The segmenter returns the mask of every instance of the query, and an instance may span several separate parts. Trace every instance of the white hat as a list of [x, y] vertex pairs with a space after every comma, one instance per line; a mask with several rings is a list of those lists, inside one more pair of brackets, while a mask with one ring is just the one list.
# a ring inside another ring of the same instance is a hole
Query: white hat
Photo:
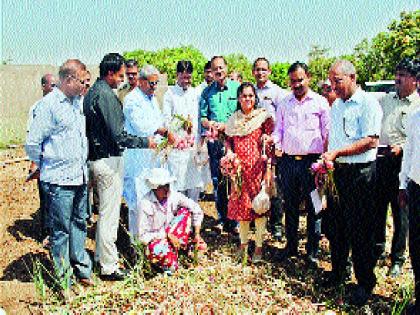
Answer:
[[156, 189], [160, 186], [162, 186], [170, 183], [176, 180], [176, 178], [171, 176], [168, 170], [163, 168], [152, 168], [145, 177], [146, 182], [150, 187], [152, 189]]

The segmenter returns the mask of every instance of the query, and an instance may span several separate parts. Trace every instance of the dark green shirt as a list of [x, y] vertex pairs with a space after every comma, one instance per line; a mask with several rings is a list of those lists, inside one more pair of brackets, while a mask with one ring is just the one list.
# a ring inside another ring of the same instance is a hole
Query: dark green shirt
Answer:
[[213, 121], [225, 123], [232, 114], [237, 108], [237, 90], [240, 85], [239, 82], [227, 79], [225, 85], [223, 89], [219, 86], [217, 82], [214, 82], [203, 90], [200, 100], [200, 111], [201, 119], [207, 119]]

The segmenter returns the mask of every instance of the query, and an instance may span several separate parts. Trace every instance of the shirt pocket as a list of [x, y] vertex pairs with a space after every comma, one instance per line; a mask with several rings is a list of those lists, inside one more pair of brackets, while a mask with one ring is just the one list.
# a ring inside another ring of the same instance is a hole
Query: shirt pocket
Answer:
[[315, 130], [319, 129], [320, 124], [319, 121], [319, 113], [315, 112], [310, 112], [312, 113], [306, 113], [305, 116], [305, 129], [308, 130]]
[[352, 139], [358, 139], [359, 129], [359, 117], [356, 112], [351, 111], [353, 112], [347, 112], [343, 117], [343, 131], [346, 137]]

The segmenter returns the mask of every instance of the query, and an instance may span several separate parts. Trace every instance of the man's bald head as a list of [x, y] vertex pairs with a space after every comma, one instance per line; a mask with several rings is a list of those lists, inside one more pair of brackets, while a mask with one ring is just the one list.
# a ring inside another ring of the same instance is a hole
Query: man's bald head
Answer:
[[43, 75], [41, 79], [41, 84], [43, 93], [43, 97], [44, 96], [51, 92], [56, 85], [57, 83], [57, 81], [54, 75], [52, 74], [48, 73], [44, 75]]

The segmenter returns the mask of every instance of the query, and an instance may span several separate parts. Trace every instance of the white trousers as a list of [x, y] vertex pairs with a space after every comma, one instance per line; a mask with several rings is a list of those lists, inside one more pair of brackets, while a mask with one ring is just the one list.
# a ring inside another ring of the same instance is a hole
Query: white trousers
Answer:
[[[258, 218], [255, 219], [255, 229], [256, 227], [255, 236], [255, 241], [256, 247], [262, 247], [263, 243], [263, 237], [264, 235], [267, 219], [264, 215], [264, 217]], [[249, 233], [250, 227], [250, 221], [239, 221], [239, 231], [240, 241], [242, 245], [247, 244], [248, 242]]]
[[110, 157], [91, 162], [91, 166], [93, 173], [94, 179], [96, 183], [99, 200], [99, 216], [96, 229], [96, 242], [95, 261], [100, 263], [102, 275], [111, 274], [118, 268], [118, 254], [116, 244], [119, 222], [121, 202], [123, 186], [124, 166], [124, 161], [122, 157]]

